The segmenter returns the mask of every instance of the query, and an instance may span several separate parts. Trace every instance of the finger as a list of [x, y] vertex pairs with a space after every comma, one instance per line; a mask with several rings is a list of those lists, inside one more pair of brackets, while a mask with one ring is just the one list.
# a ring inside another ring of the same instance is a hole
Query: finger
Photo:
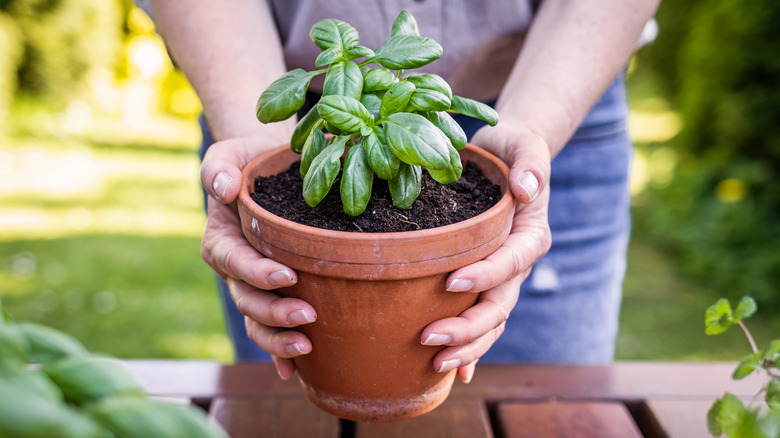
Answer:
[[458, 368], [457, 377], [463, 382], [467, 384], [471, 382], [476, 368], [476, 364], [480, 361], [478, 359], [473, 362], [465, 366]]
[[465, 367], [473, 363], [485, 354], [501, 335], [506, 326], [502, 324], [480, 338], [470, 343], [460, 346], [447, 348], [438, 353], [434, 358], [434, 369], [440, 373], [445, 373], [456, 368]]
[[281, 358], [293, 358], [311, 352], [312, 348], [311, 343], [305, 335], [299, 332], [295, 331], [265, 326], [245, 316], [245, 324], [248, 338], [273, 356], [277, 356]]
[[274, 327], [293, 327], [303, 324], [307, 324], [315, 321], [317, 316], [316, 312], [312, 306], [302, 300], [293, 298], [282, 298], [277, 295], [254, 287], [240, 280], [227, 278], [226, 282], [233, 300], [240, 313], [262, 325]]
[[277, 373], [282, 380], [286, 380], [290, 379], [293, 375], [295, 371], [295, 365], [292, 359], [275, 356], [272, 355], [271, 357], [277, 371]]
[[234, 201], [239, 194], [241, 179], [241, 170], [247, 163], [248, 157], [245, 144], [248, 140], [243, 138], [228, 140], [216, 143], [209, 148], [202, 161], [200, 176], [202, 185], [212, 198], [222, 203], [229, 203]]
[[210, 233], [204, 236], [202, 253], [205, 259], [210, 266], [224, 277], [236, 278], [246, 282], [258, 288], [267, 290], [291, 286], [297, 282], [297, 276], [295, 272], [284, 265], [265, 257], [249, 244], [243, 236], [230, 233]]
[[428, 325], [423, 331], [421, 338], [422, 344], [431, 346], [444, 345], [454, 346], [467, 344], [482, 337], [504, 323], [509, 317], [518, 299], [521, 279], [519, 278], [502, 284], [481, 294], [476, 304], [462, 312], [459, 316], [436, 321]]
[[508, 159], [511, 164], [509, 178], [511, 191], [516, 199], [525, 204], [533, 202], [549, 183], [550, 175], [550, 154], [548, 145], [541, 137], [535, 134], [526, 134], [516, 140], [518, 144], [511, 148]]
[[533, 218], [524, 218], [527, 222], [516, 224], [501, 247], [484, 259], [455, 271], [449, 275], [446, 284], [446, 290], [452, 292], [481, 292], [492, 288], [528, 272], [531, 266], [550, 250], [552, 238], [545, 211], [539, 219]]

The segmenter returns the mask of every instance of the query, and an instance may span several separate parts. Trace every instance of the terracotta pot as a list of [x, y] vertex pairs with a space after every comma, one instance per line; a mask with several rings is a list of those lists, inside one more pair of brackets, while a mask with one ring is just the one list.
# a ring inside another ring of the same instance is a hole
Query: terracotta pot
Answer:
[[239, 201], [239, 211], [244, 234], [259, 252], [299, 272], [297, 285], [277, 291], [280, 296], [301, 298], [311, 304], [317, 312], [317, 321], [297, 328], [311, 339], [313, 349], [311, 353], [295, 359], [299, 378], [308, 397], [321, 408], [340, 417], [356, 421], [393, 421], [420, 415], [433, 409], [445, 400], [449, 393], [455, 376], [455, 370], [445, 374], [434, 372], [433, 358], [443, 347], [421, 346], [421, 332], [431, 322], [460, 314], [475, 302], [477, 294], [445, 292], [445, 281], [448, 273], [485, 257], [498, 248], [509, 234], [515, 204], [507, 185], [508, 168], [502, 161], [478, 148], [470, 145], [461, 152], [462, 159], [475, 162], [487, 177], [502, 187], [503, 198], [493, 208], [469, 220], [438, 228], [398, 233], [357, 233], [326, 230], [303, 225], [276, 216], [258, 206], [250, 197], [256, 177], [281, 173], [300, 157], [284, 145], [257, 157], [245, 167]]

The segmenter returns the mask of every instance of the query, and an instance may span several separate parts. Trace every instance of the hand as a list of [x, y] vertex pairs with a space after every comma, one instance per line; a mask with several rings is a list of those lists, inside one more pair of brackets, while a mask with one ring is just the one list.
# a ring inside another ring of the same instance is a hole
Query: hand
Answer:
[[434, 359], [434, 368], [440, 372], [446, 372], [458, 367], [458, 377], [467, 383], [472, 379], [477, 359], [484, 355], [503, 332], [505, 323], [518, 299], [520, 286], [530, 272], [532, 265], [550, 249], [551, 237], [547, 212], [549, 200], [550, 151], [544, 139], [528, 130], [500, 123], [494, 127], [487, 126], [478, 130], [471, 142], [492, 152], [511, 166], [509, 178], [511, 191], [517, 201], [515, 213], [510, 234], [502, 246], [485, 259], [455, 271], [447, 278], [447, 290], [453, 292], [480, 293], [477, 303], [457, 317], [436, 321], [424, 329], [421, 339], [424, 345], [448, 345]]
[[248, 161], [266, 149], [262, 146], [266, 144], [274, 145], [283, 144], [286, 140], [275, 140], [265, 137], [237, 138], [219, 142], [210, 147], [203, 161], [201, 169], [201, 182], [210, 196], [208, 200], [208, 217], [201, 248], [202, 258], [226, 281], [238, 310], [245, 316], [246, 332], [252, 341], [271, 354], [279, 376], [283, 379], [289, 379], [296, 369], [291, 358], [311, 352], [312, 346], [308, 338], [300, 332], [285, 329], [312, 322], [316, 319], [316, 312], [307, 302], [298, 299], [281, 298], [269, 291], [278, 288], [296, 284], [297, 276], [293, 270], [265, 257], [251, 246], [243, 235], [235, 203], [241, 183], [241, 170]]

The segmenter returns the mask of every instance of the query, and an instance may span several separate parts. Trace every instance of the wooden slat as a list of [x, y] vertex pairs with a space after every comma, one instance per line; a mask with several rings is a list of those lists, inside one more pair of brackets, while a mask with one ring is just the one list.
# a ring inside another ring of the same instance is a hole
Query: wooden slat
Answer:
[[547, 401], [545, 402], [528, 402], [506, 403], [499, 405], [498, 414], [502, 436], [509, 438], [639, 438], [642, 436], [624, 404], [613, 402], [575, 402]]
[[706, 415], [715, 398], [711, 399], [685, 400], [649, 400], [645, 402], [644, 406], [654, 420], [652, 424], [654, 434], [659, 437], [674, 438], [705, 437], [710, 436], [707, 428]]
[[759, 376], [754, 374], [736, 382], [731, 377], [736, 363], [684, 362], [618, 362], [611, 365], [596, 366], [548, 365], [478, 365], [472, 382], [467, 385], [456, 382], [452, 391], [452, 396], [483, 397], [489, 400], [516, 399], [527, 399], [557, 397], [568, 399], [615, 399], [635, 401], [653, 397], [668, 398], [718, 397], [727, 391], [738, 396], [751, 396], [759, 390], [765, 381]]
[[485, 405], [477, 400], [466, 400], [450, 398], [436, 409], [424, 415], [412, 419], [388, 423], [357, 423], [355, 430], [355, 438], [434, 437], [443, 437], [492, 438], [493, 435]]
[[212, 403], [209, 415], [217, 421], [225, 430], [231, 438], [284, 438], [311, 437], [338, 438], [340, 434], [339, 419], [321, 410], [303, 397], [281, 398], [267, 398], [221, 397], [215, 399]]

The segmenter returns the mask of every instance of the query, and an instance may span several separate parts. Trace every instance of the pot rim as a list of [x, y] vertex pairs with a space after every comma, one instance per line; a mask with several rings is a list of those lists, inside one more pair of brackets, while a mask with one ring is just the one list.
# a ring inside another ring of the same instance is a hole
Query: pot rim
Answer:
[[417, 237], [421, 239], [426, 239], [436, 235], [445, 235], [458, 231], [470, 225], [474, 222], [479, 222], [487, 219], [487, 217], [497, 215], [506, 208], [508, 204], [513, 204], [515, 200], [509, 188], [509, 167], [501, 160], [493, 154], [473, 144], [467, 144], [464, 150], [482, 157], [487, 160], [499, 170], [504, 177], [503, 184], [493, 182], [501, 187], [502, 196], [497, 203], [487, 210], [469, 219], [442, 226], [426, 229], [395, 232], [357, 232], [333, 230], [301, 224], [274, 214], [258, 205], [250, 196], [249, 187], [254, 185], [254, 169], [269, 156], [279, 153], [284, 149], [288, 149], [289, 145], [285, 144], [266, 151], [252, 159], [242, 170], [242, 178], [238, 201], [245, 208], [254, 216], [269, 221], [277, 226], [285, 228], [297, 234], [308, 235], [315, 235], [326, 240], [331, 239], [343, 239], [348, 238], [355, 241], [378, 242], [390, 242], [395, 241], [401, 236], [408, 240]]

